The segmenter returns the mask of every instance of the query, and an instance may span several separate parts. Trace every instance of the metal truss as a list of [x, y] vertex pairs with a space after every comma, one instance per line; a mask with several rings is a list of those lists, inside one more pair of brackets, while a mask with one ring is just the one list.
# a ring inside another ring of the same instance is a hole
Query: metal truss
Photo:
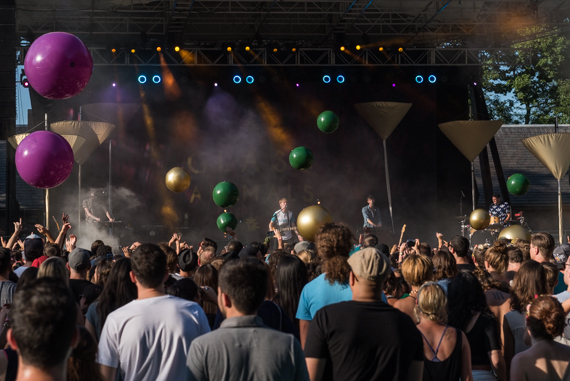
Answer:
[[52, 31], [65, 31], [78, 35], [91, 49], [112, 45], [146, 47], [150, 44], [181, 44], [189, 48], [193, 45], [241, 41], [245, 43], [256, 43], [260, 46], [273, 42], [292, 43], [311, 48], [332, 47], [337, 43], [399, 44], [408, 48], [417, 47], [434, 48], [451, 43], [468, 48], [491, 48], [507, 47], [523, 38], [517, 33], [521, 28], [540, 25], [549, 30], [568, 30], [570, 13], [570, 2], [555, 0], [481, 0], [425, 1], [347, 0], [323, 2], [282, 0], [257, 1], [251, 0], [159, 0], [153, 1], [134, 0], [18, 0], [17, 5], [17, 31], [21, 38], [29, 38]]
[[[496, 66], [521, 64], [521, 62], [509, 61], [516, 56], [512, 54], [503, 54], [509, 50], [501, 49], [489, 49], [485, 50], [458, 48], [412, 48], [399, 52], [395, 49], [364, 49], [354, 53], [347, 50], [341, 52], [332, 48], [296, 48], [295, 52], [280, 50], [276, 52], [267, 48], [252, 48], [248, 51], [233, 49], [230, 53], [221, 48], [195, 48], [185, 49], [180, 53], [169, 50], [159, 52], [148, 50], [133, 54], [127, 49], [120, 49], [114, 53], [105, 48], [89, 48], [96, 66], [132, 66], [136, 65], [151, 66], [160, 66], [160, 54], [169, 66], [230, 66], [234, 65], [261, 66], [286, 66], [290, 65], [305, 66], [395, 66], [470, 66], [491, 65]], [[531, 56], [529, 50], [518, 50], [517, 58], [525, 64], [530, 64]], [[18, 63], [23, 64], [27, 48], [18, 48], [17, 56]], [[492, 64], [488, 63], [490, 56], [495, 57]]]

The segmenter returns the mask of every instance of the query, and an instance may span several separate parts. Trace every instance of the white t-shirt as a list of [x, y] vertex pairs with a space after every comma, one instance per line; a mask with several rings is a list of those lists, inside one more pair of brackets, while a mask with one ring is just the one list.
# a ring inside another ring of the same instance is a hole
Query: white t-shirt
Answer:
[[13, 272], [20, 278], [23, 273], [23, 272], [29, 268], [29, 266], [20, 266]]
[[158, 381], [179, 379], [185, 375], [187, 357], [190, 345], [193, 339], [211, 331], [205, 314], [199, 304], [168, 295], [146, 299], [133, 301], [113, 312], [109, 315], [102, 330], [97, 358], [97, 362], [110, 367], [117, 368], [123, 381], [154, 380]]

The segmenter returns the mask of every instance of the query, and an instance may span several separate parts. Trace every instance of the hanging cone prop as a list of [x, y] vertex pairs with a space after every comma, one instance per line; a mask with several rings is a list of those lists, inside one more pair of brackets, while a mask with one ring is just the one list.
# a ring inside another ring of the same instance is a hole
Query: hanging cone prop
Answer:
[[375, 131], [383, 140], [386, 140], [397, 126], [410, 109], [412, 105], [411, 103], [383, 102], [369, 102], [367, 103], [363, 103], [355, 104], [355, 107], [358, 112]]
[[86, 141], [86, 139], [80, 136], [76, 135], [60, 135], [67, 140], [71, 147], [75, 156], [80, 149]]
[[61, 122], [52, 123], [50, 126], [50, 130], [61, 135], [74, 135], [85, 139], [85, 142], [78, 148], [77, 152], [74, 151], [75, 160], [79, 165], [83, 165], [84, 163], [102, 142], [101, 138], [104, 136], [106, 139], [115, 127], [114, 125], [108, 123], [98, 122], [74, 121], [63, 121]]
[[18, 146], [24, 138], [28, 136], [31, 133], [21, 133], [23, 134], [18, 134], [7, 138], [8, 142], [11, 144], [14, 149], [17, 149]]
[[562, 244], [563, 240], [562, 200], [561, 189], [561, 179], [567, 172], [570, 166], [570, 133], [551, 133], [530, 137], [522, 140], [523, 145], [550, 171], [557, 180], [558, 184], [558, 204], [559, 226], [559, 243]]
[[[129, 122], [140, 107], [140, 104], [126, 103], [98, 103], [94, 104], [90, 104], [81, 106], [81, 112], [86, 114], [89, 120], [104, 122], [112, 124], [119, 127], [124, 127]], [[102, 143], [106, 138], [106, 135], [100, 142]]]
[[412, 103], [382, 102], [371, 102], [355, 104], [355, 107], [358, 112], [383, 140], [385, 169], [386, 181], [390, 215], [392, 224], [392, 232], [394, 235], [394, 224], [390, 186], [388, 162], [386, 144], [386, 140], [397, 126], [412, 106]]
[[444, 123], [438, 125], [441, 130], [460, 152], [472, 163], [504, 123], [499, 120], [497, 121], [455, 121]]
[[530, 137], [522, 140], [523, 145], [548, 169], [557, 180], [560, 180], [566, 173], [570, 166], [570, 133], [551, 133]]

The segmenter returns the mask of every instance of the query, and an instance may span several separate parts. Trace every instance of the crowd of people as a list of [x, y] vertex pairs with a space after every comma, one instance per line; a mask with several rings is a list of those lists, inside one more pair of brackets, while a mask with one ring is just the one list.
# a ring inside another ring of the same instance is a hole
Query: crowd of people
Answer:
[[16, 221], [14, 235], [0, 247], [0, 347], [0, 380], [227, 380], [570, 380], [570, 327], [566, 324], [570, 316], [570, 244], [556, 246], [551, 234], [533, 233], [531, 240], [500, 241], [471, 248], [468, 239], [458, 235], [446, 241], [440, 233], [434, 246], [416, 240], [391, 247], [379, 242], [374, 234], [362, 234], [357, 241], [348, 226], [330, 222], [320, 227], [314, 242], [303, 241], [270, 251], [266, 242], [243, 243], [234, 239], [222, 248], [212, 239], [205, 238], [193, 247], [174, 234], [169, 242], [135, 243], [125, 248], [113, 248], [98, 239], [88, 248], [80, 248], [65, 215], [62, 228], [56, 238], [44, 226], [36, 225], [37, 232], [19, 241], [23, 223]]

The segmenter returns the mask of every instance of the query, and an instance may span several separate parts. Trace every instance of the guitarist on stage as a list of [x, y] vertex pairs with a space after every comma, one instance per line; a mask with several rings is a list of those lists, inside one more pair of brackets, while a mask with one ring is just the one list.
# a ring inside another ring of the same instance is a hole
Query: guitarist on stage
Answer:
[[283, 249], [283, 243], [294, 243], [293, 232], [296, 234], [299, 241], [303, 241], [303, 237], [297, 232], [296, 228], [295, 219], [292, 212], [287, 209], [287, 198], [283, 198], [279, 200], [280, 209], [275, 212], [269, 224], [269, 229], [273, 230], [278, 241], [278, 249]]
[[382, 225], [380, 211], [375, 205], [375, 200], [373, 195], [368, 195], [367, 200], [368, 205], [362, 208], [362, 213], [364, 221], [363, 227], [365, 232], [367, 233], [373, 228], [380, 228]]

